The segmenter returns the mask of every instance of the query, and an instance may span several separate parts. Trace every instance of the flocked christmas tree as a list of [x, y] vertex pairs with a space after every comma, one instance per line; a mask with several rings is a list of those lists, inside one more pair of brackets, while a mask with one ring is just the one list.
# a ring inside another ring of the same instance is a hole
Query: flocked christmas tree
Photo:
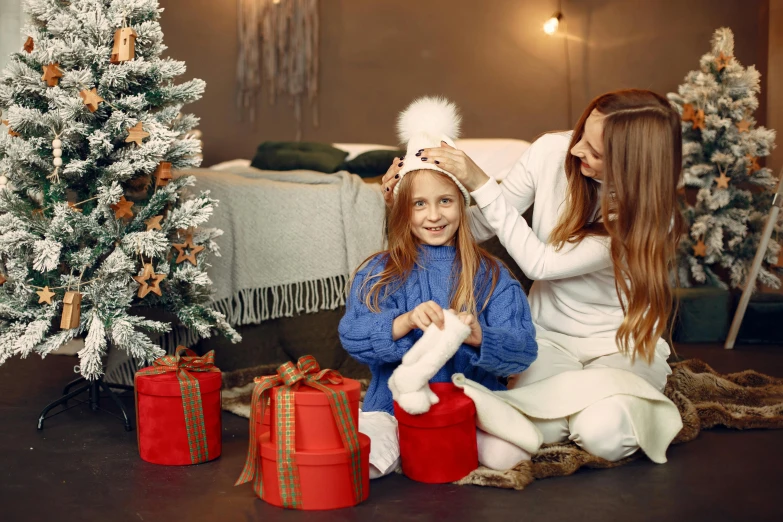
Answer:
[[138, 360], [148, 361], [163, 354], [161, 348], [152, 342], [147, 332], [169, 332], [171, 324], [145, 318], [134, 310], [150, 306], [173, 312], [185, 326], [206, 337], [217, 329], [235, 341], [240, 338], [220, 313], [210, 308], [211, 296], [206, 253], [220, 254], [214, 240], [222, 231], [204, 228], [217, 202], [206, 193], [192, 193], [192, 177], [173, 177], [170, 170], [199, 166], [200, 142], [187, 135], [199, 119], [179, 112], [184, 105], [200, 98], [205, 83], [197, 79], [178, 84], [173, 81], [185, 71], [185, 63], [161, 57], [164, 48], [157, 0], [27, 0], [24, 7], [29, 19], [25, 47], [13, 56], [0, 77], [0, 106], [7, 129], [0, 137], [0, 172], [8, 181], [0, 195], [0, 364], [12, 355], [47, 354], [77, 336], [85, 337], [85, 346], [79, 353], [81, 374], [90, 379], [100, 377], [107, 346], [124, 350]]
[[[774, 145], [775, 131], [757, 126], [752, 114], [758, 107], [759, 73], [752, 65], [745, 69], [734, 56], [734, 39], [730, 28], [721, 28], [714, 33], [711, 52], [702, 56], [699, 70], [690, 72], [676, 94], [670, 93], [669, 98], [681, 111], [683, 123], [683, 174], [685, 186], [698, 188], [695, 204], [685, 206], [684, 215], [690, 227], [689, 234], [683, 239], [679, 268], [680, 281], [683, 285], [704, 284], [725, 287], [740, 287], [744, 285], [759, 243], [777, 182], [770, 169], [760, 167], [759, 158], [769, 155]], [[771, 241], [759, 277], [763, 284], [777, 288], [780, 280], [768, 267], [777, 263], [780, 248], [777, 242]]]

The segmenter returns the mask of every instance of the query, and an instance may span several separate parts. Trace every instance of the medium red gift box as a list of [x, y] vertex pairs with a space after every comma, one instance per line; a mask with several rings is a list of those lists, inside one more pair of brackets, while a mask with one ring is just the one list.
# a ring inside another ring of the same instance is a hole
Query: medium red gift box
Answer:
[[344, 378], [334, 370], [321, 370], [314, 358], [305, 355], [295, 364], [287, 363], [278, 368], [277, 375], [257, 378], [251, 407], [250, 442], [246, 465], [236, 485], [253, 481], [256, 494], [268, 503], [282, 507], [307, 510], [333, 509], [352, 506], [367, 498], [369, 491], [369, 459], [370, 439], [357, 431], [360, 384], [356, 381]]
[[[144, 461], [165, 465], [191, 465], [219, 458], [222, 448], [222, 416], [220, 390], [223, 376], [214, 365], [214, 351], [200, 357], [183, 347], [178, 347], [176, 354], [163, 357], [154, 361], [153, 365], [138, 371], [135, 376], [137, 435], [140, 456]], [[187, 355], [179, 356], [184, 351]]]
[[419, 482], [432, 483], [447, 483], [459, 480], [478, 467], [478, 456], [476, 436], [476, 412], [474, 403], [462, 390], [451, 383], [430, 383], [430, 387], [440, 400], [426, 413], [419, 415], [410, 415], [394, 402], [394, 411], [398, 424], [402, 471], [408, 477]]

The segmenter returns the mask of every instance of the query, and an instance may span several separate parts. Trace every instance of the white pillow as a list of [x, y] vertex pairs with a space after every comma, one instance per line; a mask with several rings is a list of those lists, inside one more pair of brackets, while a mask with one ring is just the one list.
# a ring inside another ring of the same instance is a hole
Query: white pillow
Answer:
[[227, 170], [234, 167], [249, 167], [251, 163], [251, 160], [245, 159], [235, 159], [213, 165], [209, 168], [213, 170]]
[[366, 152], [374, 150], [393, 150], [401, 148], [401, 147], [373, 144], [340, 143], [333, 143], [332, 146], [338, 149], [348, 152], [349, 155], [346, 157], [345, 161], [351, 161], [359, 155]]
[[530, 145], [527, 141], [515, 139], [459, 139], [454, 141], [457, 148], [463, 151], [486, 173], [498, 181], [503, 179]]

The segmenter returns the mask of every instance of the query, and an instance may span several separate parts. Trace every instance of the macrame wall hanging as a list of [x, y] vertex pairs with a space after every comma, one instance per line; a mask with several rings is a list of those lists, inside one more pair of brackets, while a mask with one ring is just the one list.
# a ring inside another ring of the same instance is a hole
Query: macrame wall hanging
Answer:
[[297, 125], [297, 142], [302, 137], [302, 111], [305, 100], [310, 103], [314, 126], [319, 125], [316, 100], [318, 91], [319, 39], [318, 0], [238, 0], [239, 9], [238, 18], [239, 52], [237, 71], [237, 104], [242, 118], [247, 117], [251, 122], [255, 122], [257, 105], [264, 89], [270, 104], [275, 104], [279, 96], [287, 97], [292, 105]]

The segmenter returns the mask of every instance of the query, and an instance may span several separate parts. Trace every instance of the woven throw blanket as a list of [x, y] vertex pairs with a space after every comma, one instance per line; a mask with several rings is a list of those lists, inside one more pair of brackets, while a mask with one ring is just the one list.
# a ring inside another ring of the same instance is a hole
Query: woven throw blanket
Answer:
[[[682, 417], [683, 427], [672, 443], [676, 444], [691, 441], [704, 429], [720, 426], [736, 429], [783, 429], [783, 379], [764, 375], [753, 370], [721, 375], [701, 360], [692, 359], [671, 364], [673, 372], [669, 378], [664, 393], [677, 407]], [[521, 490], [535, 480], [550, 477], [571, 475], [583, 467], [596, 469], [618, 467], [645, 456], [641, 451], [619, 462], [610, 462], [587, 453], [572, 442], [544, 445], [529, 461], [520, 463], [513, 469], [499, 472], [481, 466], [456, 484], [487, 486]], [[223, 408], [244, 417], [249, 417], [250, 396], [253, 387], [251, 374], [224, 374]], [[258, 375], [274, 373], [276, 366], [253, 368]]]
[[346, 280], [363, 260], [383, 248], [383, 223], [385, 208], [379, 185], [365, 183], [357, 176], [344, 172], [329, 175], [303, 170], [280, 172], [237, 166], [221, 171], [202, 169], [182, 172], [196, 177], [195, 190], [208, 190], [220, 203], [208, 226], [223, 229], [225, 235], [218, 239], [222, 257], [213, 259], [209, 274], [215, 290], [215, 307], [225, 314], [231, 325], [254, 324], [264, 320], [334, 308], [344, 303]]

